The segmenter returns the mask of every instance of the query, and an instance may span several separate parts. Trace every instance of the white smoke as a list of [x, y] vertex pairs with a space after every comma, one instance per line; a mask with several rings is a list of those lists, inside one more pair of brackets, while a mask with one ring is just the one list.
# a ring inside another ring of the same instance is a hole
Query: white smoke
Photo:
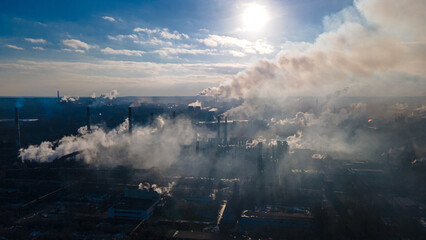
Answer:
[[[313, 43], [301, 42], [287, 42], [282, 45], [282, 50], [274, 61], [261, 61], [254, 66], [218, 86], [205, 89], [199, 94], [214, 96], [244, 97], [243, 104], [225, 113], [235, 119], [274, 119], [269, 124], [269, 129], [260, 131], [257, 135], [271, 137], [278, 136], [285, 137], [291, 148], [309, 148], [320, 152], [333, 151], [371, 153], [386, 137], [375, 132], [378, 128], [364, 125], [369, 118], [389, 117], [392, 112], [405, 112], [407, 105], [395, 105], [390, 108], [371, 113], [364, 102], [335, 110], [331, 107], [339, 96], [426, 96], [426, 69], [424, 65], [426, 61], [426, 14], [426, 1], [414, 0], [407, 2], [396, 0], [355, 0], [352, 6], [324, 19], [324, 27], [326, 31], [319, 35]], [[326, 102], [316, 108], [300, 110], [301, 102], [288, 96], [326, 96]]]
[[68, 154], [76, 152], [81, 152], [77, 156], [89, 164], [109, 166], [128, 165], [138, 168], [146, 168], [155, 167], [166, 168], [176, 161], [179, 157], [180, 152], [183, 146], [191, 144], [196, 136], [195, 131], [189, 120], [179, 118], [173, 121], [159, 117], [153, 126], [143, 127], [134, 127], [131, 136], [128, 132], [128, 119], [123, 123], [114, 129], [108, 130], [94, 126], [90, 134], [85, 127], [79, 128], [79, 135], [75, 136], [66, 136], [59, 140], [57, 146], [50, 142], [43, 142], [37, 146], [32, 145], [25, 149], [21, 149], [19, 156], [22, 160], [27, 160], [45, 162], [49, 162]]
[[96, 93], [94, 92], [92, 93], [91, 98], [95, 100], [90, 104], [90, 107], [95, 107], [105, 105], [108, 103], [108, 99], [110, 101], [118, 97], [119, 94], [117, 90], [111, 90], [111, 91], [106, 93], [102, 93], [99, 97], [96, 97]]
[[60, 102], [74, 102], [79, 100], [79, 97], [77, 96], [78, 97], [64, 96], [60, 99]]
[[383, 95], [405, 96], [426, 94], [426, 71], [424, 67], [426, 60], [426, 33], [425, 29], [426, 15], [426, 2], [422, 0], [413, 0], [408, 3], [397, 0], [356, 0], [353, 6], [325, 19], [326, 28], [330, 30], [320, 34], [313, 43], [285, 42], [282, 51], [274, 62], [262, 61], [255, 66], [237, 75], [232, 79], [223, 83], [218, 87], [213, 87], [203, 90], [200, 94], [204, 95], [241, 96], [245, 98], [276, 97], [295, 95], [325, 95], [343, 88], [350, 87], [349, 95], [368, 95], [372, 96]]
[[197, 101], [188, 104], [188, 106], [197, 107], [201, 107], [202, 105], [202, 104], [199, 100], [195, 100]]
[[142, 182], [144, 183], [140, 183], [138, 187], [141, 190], [149, 190], [151, 189], [161, 195], [167, 196], [171, 196], [171, 194], [170, 192], [172, 189], [176, 184], [175, 182], [168, 183], [168, 185], [166, 186], [161, 187], [156, 184], [151, 184], [147, 182]]
[[102, 93], [100, 96], [100, 98], [108, 99], [110, 100], [114, 99], [118, 97], [119, 93], [117, 90], [111, 90], [111, 91], [106, 93]]

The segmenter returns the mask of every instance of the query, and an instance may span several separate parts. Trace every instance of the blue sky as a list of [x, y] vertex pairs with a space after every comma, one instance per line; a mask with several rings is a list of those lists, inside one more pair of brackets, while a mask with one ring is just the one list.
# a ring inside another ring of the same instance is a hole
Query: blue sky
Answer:
[[[100, 93], [117, 89], [121, 96], [172, 95], [195, 95], [206, 87], [217, 85], [232, 78], [237, 73], [263, 59], [273, 60], [284, 47], [286, 42], [313, 42], [317, 36], [324, 31], [323, 21], [325, 16], [338, 12], [352, 4], [352, 0], [343, 0], [231, 1], [227, 0], [205, 1], [199, 0], [157, 1], [25, 1], [1, 0], [0, 8], [0, 96], [53, 96], [58, 88], [63, 94], [77, 96], [89, 96], [93, 92]], [[248, 31], [243, 19], [244, 11], [255, 3], [267, 13], [268, 19], [260, 29]]]

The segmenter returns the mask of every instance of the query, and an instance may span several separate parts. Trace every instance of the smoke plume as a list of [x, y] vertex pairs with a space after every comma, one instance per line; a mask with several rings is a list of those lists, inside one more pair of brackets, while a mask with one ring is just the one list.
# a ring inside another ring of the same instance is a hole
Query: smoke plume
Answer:
[[128, 132], [128, 120], [112, 130], [107, 130], [100, 127], [93, 126], [91, 132], [87, 132], [86, 127], [80, 127], [78, 136], [66, 136], [59, 140], [57, 145], [51, 142], [43, 142], [37, 146], [32, 145], [25, 149], [21, 149], [19, 155], [22, 160], [27, 160], [45, 162], [49, 162], [75, 152], [80, 152], [77, 156], [85, 161], [86, 163], [101, 166], [106, 166], [129, 165], [136, 168], [147, 168], [154, 167], [166, 168], [177, 160], [183, 146], [191, 144], [193, 142], [196, 135], [190, 121], [186, 119], [179, 118], [173, 121], [158, 116], [153, 126], [142, 127], [138, 126], [134, 127], [131, 136]]
[[[339, 13], [325, 18], [324, 24], [327, 31], [319, 35], [313, 43], [299, 42], [285, 42], [276, 61], [261, 61], [255, 66], [237, 75], [232, 79], [217, 86], [202, 90], [201, 95], [218, 95], [250, 98], [297, 95], [325, 95], [343, 88], [350, 87], [349, 95], [368, 95], [372, 96], [383, 95], [405, 96], [426, 94], [426, 72], [424, 66], [426, 59], [426, 33], [425, 28], [426, 16], [422, 13], [426, 12], [426, 2], [421, 0], [414, 0], [406, 3], [396, 0], [360, 0], [354, 2], [354, 6], [343, 10]], [[399, 84], [405, 84], [402, 89]]]

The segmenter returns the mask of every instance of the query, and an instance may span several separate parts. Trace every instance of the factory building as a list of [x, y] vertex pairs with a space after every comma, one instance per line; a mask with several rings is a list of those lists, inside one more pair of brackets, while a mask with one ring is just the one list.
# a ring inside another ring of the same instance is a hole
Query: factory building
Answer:
[[110, 218], [125, 220], [132, 220], [137, 221], [146, 220], [150, 218], [153, 214], [155, 207], [160, 201], [160, 195], [153, 190], [134, 190], [126, 189], [124, 192], [124, 198], [119, 203], [108, 209], [108, 214]]

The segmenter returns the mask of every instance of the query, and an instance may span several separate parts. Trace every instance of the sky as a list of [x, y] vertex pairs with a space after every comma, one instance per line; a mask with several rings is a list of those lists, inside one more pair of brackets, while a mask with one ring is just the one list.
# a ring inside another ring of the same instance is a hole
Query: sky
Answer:
[[274, 0], [242, 1], [220, 0], [205, 1], [195, 0], [160, 1], [94, 1], [67, 0], [61, 1], [1, 0], [0, 8], [0, 96], [55, 96], [58, 89], [63, 95], [84, 96], [116, 90], [123, 96], [167, 96], [196, 95], [206, 88], [219, 85], [231, 79], [262, 61], [276, 61], [282, 53], [299, 49], [301, 44], [312, 44], [317, 42], [324, 32], [330, 31], [338, 21], [333, 16], [342, 15], [353, 10], [354, 2], [350, 0]]
[[[90, 96], [92, 92], [99, 93], [117, 89], [122, 96], [181, 95], [195, 95], [206, 87], [217, 85], [262, 59], [274, 59], [285, 41], [313, 41], [318, 34], [323, 31], [323, 17], [353, 4], [348, 0], [272, 1], [235, 1], [223, 0], [203, 1], [193, 0], [165, 1], [53, 1], [27, 1], [1, 0], [0, 8], [0, 96], [53, 96], [58, 89], [64, 94], [76, 96]], [[249, 30], [244, 21], [244, 11], [252, 5], [262, 8], [267, 14], [267, 20], [261, 29]]]

